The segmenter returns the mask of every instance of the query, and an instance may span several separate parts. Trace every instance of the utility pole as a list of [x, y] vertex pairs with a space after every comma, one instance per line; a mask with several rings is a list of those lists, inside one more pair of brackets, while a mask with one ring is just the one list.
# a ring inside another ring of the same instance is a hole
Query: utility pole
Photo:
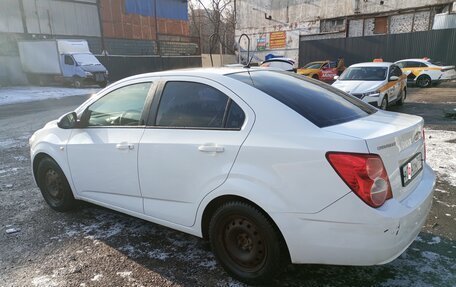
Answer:
[[97, 11], [98, 15], [100, 32], [101, 42], [102, 55], [107, 56], [108, 53], [107, 52], [105, 44], [104, 34], [102, 22], [102, 17], [100, 0], [98, 0], [96, 1]]
[[27, 26], [25, 13], [24, 9], [23, 0], [19, 0], [19, 4], [21, 15], [21, 17], [23, 28], [25, 34], [28, 34], [28, 30]]

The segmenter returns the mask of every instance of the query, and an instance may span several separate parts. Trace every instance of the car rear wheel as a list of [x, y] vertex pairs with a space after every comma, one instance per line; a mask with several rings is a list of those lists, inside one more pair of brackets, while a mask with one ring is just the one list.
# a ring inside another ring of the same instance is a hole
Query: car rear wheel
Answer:
[[282, 239], [268, 218], [260, 211], [256, 208], [243, 202], [228, 202], [217, 209], [210, 222], [209, 229], [209, 236], [212, 249], [218, 261], [232, 277], [249, 284], [257, 284], [269, 282], [282, 271], [287, 261], [287, 252]]
[[57, 211], [64, 212], [72, 209], [77, 205], [68, 182], [63, 172], [56, 162], [50, 158], [44, 158], [39, 162], [36, 175], [39, 187], [44, 198], [50, 207]]
[[388, 99], [386, 95], [385, 95], [383, 99], [382, 100], [380, 107], [380, 109], [385, 110], [387, 110], [388, 104]]
[[316, 74], [315, 74], [311, 76], [313, 77], [311, 78], [318, 80], [319, 80], [319, 76]]
[[420, 75], [416, 81], [416, 85], [421, 88], [426, 88], [430, 86], [431, 86], [432, 82], [430, 77], [426, 75]]

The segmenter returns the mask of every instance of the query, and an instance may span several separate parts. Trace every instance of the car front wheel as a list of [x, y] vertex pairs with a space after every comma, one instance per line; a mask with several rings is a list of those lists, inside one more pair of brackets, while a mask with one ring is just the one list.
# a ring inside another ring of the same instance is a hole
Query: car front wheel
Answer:
[[63, 172], [56, 162], [50, 158], [44, 158], [39, 162], [36, 175], [37, 177], [39, 187], [44, 198], [50, 207], [57, 211], [64, 212], [73, 209], [76, 205], [76, 201], [73, 196], [70, 186]]
[[209, 229], [209, 236], [212, 249], [216, 257], [219, 262], [231, 276], [243, 282], [250, 284], [268, 283], [286, 267], [288, 253], [285, 247], [282, 239], [268, 218], [260, 211], [256, 208], [243, 202], [228, 202], [217, 209], [210, 222]]
[[426, 75], [420, 75], [416, 81], [417, 86], [421, 88], [426, 88], [430, 86], [431, 86], [432, 82], [430, 77]]

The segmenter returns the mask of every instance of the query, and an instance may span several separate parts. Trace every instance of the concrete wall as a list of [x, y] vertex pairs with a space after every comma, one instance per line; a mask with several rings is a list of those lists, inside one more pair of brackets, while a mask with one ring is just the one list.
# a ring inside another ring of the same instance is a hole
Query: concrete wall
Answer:
[[222, 57], [220, 57], [220, 54], [212, 54], [212, 58], [213, 66], [210, 58], [210, 54], [202, 54], [201, 57], [202, 63], [202, 67], [221, 67], [225, 65], [237, 63], [237, 59], [235, 55], [226, 54], [222, 54]]
[[[236, 10], [237, 18], [235, 35], [236, 41], [243, 32], [251, 37], [250, 49], [254, 52], [257, 61], [264, 60], [264, 56], [271, 53], [288, 57], [298, 60], [299, 41], [310, 40], [370, 36], [376, 35], [375, 30], [375, 16], [387, 16], [387, 34], [393, 33], [395, 34], [430, 30], [430, 24], [437, 10], [443, 7], [449, 7], [453, 1], [443, 0], [407, 0], [385, 1], [381, 6], [380, 1], [372, 0], [342, 0], [338, 1], [322, 0], [238, 0]], [[257, 43], [262, 34], [273, 31], [283, 31], [287, 33], [286, 47], [279, 49], [268, 49], [261, 51], [257, 51]], [[247, 49], [247, 40], [242, 40], [241, 49]]]

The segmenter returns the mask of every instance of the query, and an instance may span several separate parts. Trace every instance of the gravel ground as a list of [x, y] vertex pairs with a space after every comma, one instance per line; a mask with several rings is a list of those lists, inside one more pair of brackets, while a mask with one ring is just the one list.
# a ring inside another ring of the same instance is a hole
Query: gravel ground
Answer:
[[[46, 205], [31, 176], [28, 139], [32, 133], [46, 122], [74, 108], [83, 101], [85, 97], [68, 97], [68, 98], [4, 106], [0, 108], [0, 286], [244, 286], [230, 278], [216, 263], [207, 243], [198, 238], [138, 219], [89, 204], [83, 203], [76, 211], [69, 213], [57, 213]], [[438, 179], [433, 208], [422, 232], [408, 250], [393, 262], [382, 266], [360, 267], [309, 265], [291, 266], [283, 276], [270, 284], [277, 286], [456, 286], [456, 185], [453, 170], [456, 164], [455, 148], [456, 136], [456, 121], [444, 118], [442, 110], [450, 105], [456, 105], [456, 86], [442, 86], [428, 89], [410, 89], [408, 97], [403, 107], [393, 107], [392, 110], [418, 114], [424, 116], [429, 130], [427, 134], [428, 155], [429, 161], [438, 174]], [[18, 233], [7, 234], [7, 229], [20, 229]]]

